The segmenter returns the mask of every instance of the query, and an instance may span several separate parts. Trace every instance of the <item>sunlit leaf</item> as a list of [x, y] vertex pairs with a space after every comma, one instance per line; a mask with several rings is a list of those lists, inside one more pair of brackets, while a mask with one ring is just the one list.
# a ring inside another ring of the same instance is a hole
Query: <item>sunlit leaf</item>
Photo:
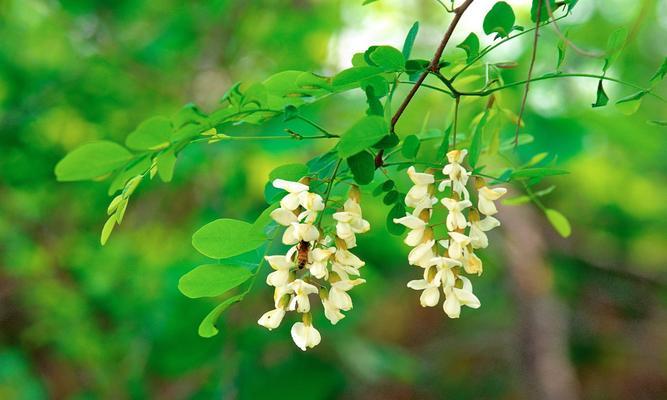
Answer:
[[480, 44], [479, 39], [475, 33], [470, 33], [463, 42], [456, 46], [462, 49], [466, 52], [467, 56], [467, 60], [465, 61], [469, 64], [472, 63], [474, 59], [478, 56]]
[[511, 178], [517, 180], [540, 177], [558, 175], [568, 174], [570, 171], [560, 169], [548, 168], [528, 168], [515, 171], [511, 174]]
[[402, 52], [390, 46], [377, 46], [369, 55], [370, 59], [379, 67], [386, 71], [401, 71], [404, 69], [405, 59]]
[[564, 215], [557, 211], [553, 209], [546, 209], [545, 212], [547, 218], [556, 231], [563, 237], [568, 238], [571, 234], [571, 226], [568, 220]]
[[170, 138], [172, 134], [172, 127], [171, 122], [167, 117], [157, 116], [144, 121], [131, 133], [127, 137], [125, 142], [128, 147], [135, 150], [155, 150], [169, 145]]
[[384, 118], [377, 116], [366, 116], [360, 120], [347, 130], [340, 140], [337, 147], [340, 158], [347, 158], [377, 143], [385, 136], [389, 133], [388, 126]]
[[103, 227], [101, 234], [100, 241], [101, 245], [105, 245], [116, 224], [117, 220], [116, 214], [113, 214], [108, 218]]
[[216, 259], [220, 259], [227, 258], [248, 252], [261, 246], [267, 240], [264, 234], [253, 229], [252, 225], [243, 221], [231, 219], [218, 219], [203, 226], [193, 234], [192, 240], [192, 244], [199, 252], [208, 257]]
[[635, 113], [639, 108], [641, 104], [642, 98], [648, 93], [645, 91], [641, 91], [636, 93], [622, 98], [617, 101], [616, 104], [617, 109], [626, 115], [630, 115]]
[[213, 297], [221, 295], [247, 281], [252, 275], [249, 269], [245, 266], [233, 264], [205, 264], [197, 267], [180, 278], [178, 285], [178, 289], [186, 296], [190, 298]]
[[496, 2], [491, 9], [486, 15], [483, 22], [483, 28], [485, 33], [488, 34], [496, 33], [501, 37], [507, 37], [513, 28], [515, 20], [515, 15], [510, 5], [504, 1]]
[[605, 63], [603, 67], [603, 71], [607, 71], [610, 66], [615, 62], [623, 48], [627, 39], [627, 28], [619, 28], [612, 33], [608, 39]]
[[664, 79], [665, 75], [667, 75], [667, 57], [665, 57], [661, 65], [655, 73], [651, 78], [650, 81], [652, 82]]
[[360, 66], [358, 67], [353, 67], [342, 71], [334, 77], [332, 83], [335, 89], [340, 90], [347, 87], [354, 86], [358, 86], [361, 81], [373, 77], [378, 76], [384, 73], [384, 70], [378, 67], [372, 66]]
[[172, 149], [170, 149], [159, 154], [156, 158], [157, 166], [158, 170], [158, 174], [160, 178], [163, 182], [169, 182], [173, 179], [173, 174], [176, 161], [176, 157]]
[[119, 168], [130, 161], [133, 157], [132, 153], [122, 146], [116, 143], [108, 141], [100, 141], [83, 145], [69, 153], [56, 165], [55, 170], [57, 180], [62, 181], [72, 181], [85, 180], [97, 178], [110, 173]]

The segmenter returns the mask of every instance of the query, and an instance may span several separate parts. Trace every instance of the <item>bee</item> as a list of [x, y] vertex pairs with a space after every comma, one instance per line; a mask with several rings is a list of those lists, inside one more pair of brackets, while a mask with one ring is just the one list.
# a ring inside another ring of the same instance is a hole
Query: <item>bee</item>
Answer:
[[309, 259], [309, 255], [310, 243], [306, 241], [302, 240], [297, 244], [297, 249], [296, 262], [299, 270], [303, 269], [307, 263]]

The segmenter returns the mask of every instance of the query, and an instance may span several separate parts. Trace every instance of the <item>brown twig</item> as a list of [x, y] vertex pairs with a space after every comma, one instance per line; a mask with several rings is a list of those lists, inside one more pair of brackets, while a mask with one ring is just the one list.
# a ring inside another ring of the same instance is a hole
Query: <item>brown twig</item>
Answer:
[[516, 129], [515, 134], [514, 145], [515, 149], [518, 146], [519, 134], [520, 129], [523, 115], [529, 90], [530, 82], [536, 57], [537, 47], [538, 43], [541, 12], [543, 0], [539, 0], [536, 13], [536, 25], [534, 37], [533, 44], [531, 59], [528, 72], [528, 76], [526, 82], [522, 99], [520, 109], [518, 116]]
[[[455, 28], [459, 22], [463, 14], [474, 0], [467, 0], [462, 4], [453, 10], [454, 16], [438, 47], [435, 52], [433, 57], [426, 70], [422, 72], [418, 79], [415, 83], [406, 97], [400, 105], [391, 119], [390, 130], [391, 134], [395, 132], [395, 126], [410, 102], [430, 72], [431, 73], [438, 73], [440, 60], [445, 48], [451, 37]], [[384, 153], [384, 149], [380, 149], [375, 159], [375, 165], [376, 169], [384, 165], [383, 157]]]

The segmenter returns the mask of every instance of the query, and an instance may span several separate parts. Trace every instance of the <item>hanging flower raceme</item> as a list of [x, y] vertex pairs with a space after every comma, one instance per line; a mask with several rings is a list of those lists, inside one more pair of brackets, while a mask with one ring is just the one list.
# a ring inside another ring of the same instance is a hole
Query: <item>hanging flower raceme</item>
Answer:
[[[437, 188], [441, 196], [439, 200], [435, 194], [436, 175], [428, 172], [418, 173], [412, 165], [408, 170], [408, 175], [413, 184], [405, 197], [405, 205], [414, 209], [404, 217], [394, 219], [395, 223], [405, 226], [409, 231], [404, 241], [408, 245], [413, 247], [408, 256], [408, 263], [423, 268], [423, 279], [409, 281], [408, 287], [422, 292], [420, 302], [423, 307], [433, 307], [439, 304], [441, 299], [440, 291], [444, 295], [443, 310], [451, 318], [459, 318], [461, 306], [476, 308], [480, 307], [480, 300], [474, 295], [472, 284], [464, 274], [481, 275], [483, 268], [481, 260], [474, 251], [488, 246], [487, 232], [501, 224], [494, 216], [498, 211], [494, 202], [506, 193], [506, 189], [501, 187], [489, 188], [481, 177], [471, 177], [471, 172], [463, 166], [468, 150], [451, 150], [447, 155], [448, 163], [442, 168], [442, 178]], [[431, 221], [433, 210], [440, 203], [446, 211], [445, 221]], [[477, 202], [472, 202], [469, 187], [470, 182], [474, 183], [473, 195], [477, 196]], [[443, 226], [447, 229], [439, 233], [437, 226]]]
[[325, 317], [334, 325], [346, 316], [341, 311], [349, 311], [353, 306], [352, 298], [348, 292], [356, 286], [365, 282], [360, 276], [359, 269], [366, 264], [348, 249], [356, 247], [356, 235], [367, 232], [370, 228], [369, 223], [363, 219], [358, 188], [354, 185], [350, 191], [342, 209], [332, 215], [336, 226], [324, 227], [325, 232], [331, 231], [335, 239], [325, 235], [320, 228], [322, 221], [320, 213], [325, 209], [326, 203], [319, 194], [309, 192], [308, 178], [304, 178], [299, 182], [293, 182], [277, 179], [273, 182], [273, 186], [288, 192], [280, 202], [280, 206], [271, 213], [272, 220], [286, 227], [282, 237], [282, 243], [291, 246], [286, 254], [264, 257], [274, 271], [267, 276], [266, 283], [274, 288], [274, 308], [260, 317], [258, 323], [270, 330], [278, 327], [288, 311], [294, 311], [301, 314], [301, 322], [297, 322], [292, 326], [291, 335], [296, 345], [304, 351], [319, 344], [321, 340], [320, 332], [313, 326], [311, 308], [311, 295], [318, 295], [323, 307]]

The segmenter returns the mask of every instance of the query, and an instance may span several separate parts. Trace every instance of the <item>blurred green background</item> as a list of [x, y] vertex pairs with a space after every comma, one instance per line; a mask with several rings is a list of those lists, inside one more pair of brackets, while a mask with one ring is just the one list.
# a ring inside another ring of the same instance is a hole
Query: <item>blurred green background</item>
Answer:
[[[291, 342], [288, 323], [270, 333], [255, 322], [271, 305], [271, 291], [263, 284], [224, 316], [220, 335], [208, 340], [197, 336], [197, 324], [217, 302], [187, 299], [176, 290], [179, 276], [206, 260], [190, 247], [190, 235], [204, 223], [223, 216], [253, 220], [265, 206], [262, 191], [270, 169], [288, 162], [305, 162], [328, 148], [321, 143], [225, 143], [190, 146], [179, 158], [173, 183], [149, 182], [134, 196], [124, 222], [103, 249], [98, 242], [108, 198], [104, 183], [56, 183], [52, 167], [68, 151], [87, 141], [106, 139], [120, 141], [148, 116], [173, 113], [190, 100], [210, 111], [233, 82], [259, 80], [280, 70], [297, 69], [329, 74], [349, 66], [351, 55], [376, 43], [400, 47], [405, 33], [416, 19], [422, 24], [414, 55], [429, 59], [449, 18], [435, 1], [381, 1], [362, 7], [361, 0], [156, 1], [10, 0], [0, 1], [0, 399], [72, 398], [377, 399], [573, 398], [596, 399], [667, 399], [667, 129], [645, 121], [666, 118], [666, 105], [648, 97], [635, 115], [625, 116], [610, 106], [593, 110], [596, 80], [557, 80], [533, 84], [528, 103], [525, 131], [536, 139], [520, 151], [524, 158], [544, 150], [571, 174], [544, 182], [558, 187], [544, 202], [566, 214], [573, 224], [573, 237], [561, 240], [530, 205], [502, 209], [505, 226], [493, 234], [490, 248], [484, 252], [485, 274], [473, 280], [482, 308], [464, 310], [459, 321], [446, 318], [441, 308], [421, 309], [417, 294], [404, 285], [418, 274], [406, 264], [407, 247], [383, 225], [388, 207], [368, 194], [375, 186], [364, 188], [364, 210], [374, 229], [359, 239], [358, 253], [368, 262], [362, 273], [369, 283], [353, 291], [356, 306], [336, 328], [320, 320], [323, 344], [304, 354]], [[628, 26], [632, 37], [609, 75], [644, 85], [667, 53], [667, 1], [580, 0], [570, 21], [561, 24], [583, 48], [604, 48], [609, 32], [620, 26]], [[427, 112], [429, 126], [440, 130], [450, 122], [451, 100], [422, 89], [397, 128], [401, 136], [418, 131]], [[306, 112], [334, 131], [342, 131], [363, 113], [365, 101], [360, 92], [310, 106]], [[502, 47], [491, 61], [519, 61], [522, 66], [505, 74], [508, 82], [525, 77], [530, 36]], [[535, 73], [546, 73], [555, 69], [557, 35], [545, 27]], [[481, 31], [481, 18], [494, 2], [479, 0], [461, 24], [452, 44], [460, 42], [470, 31]], [[564, 70], [599, 73], [602, 63], [568, 52]], [[521, 24], [529, 25], [529, 1], [512, 1]], [[517, 110], [522, 88], [503, 92], [503, 105]], [[612, 100], [630, 93], [624, 87], [607, 85]], [[465, 56], [451, 45], [444, 58]], [[473, 113], [463, 113], [462, 131], [467, 130]]]

